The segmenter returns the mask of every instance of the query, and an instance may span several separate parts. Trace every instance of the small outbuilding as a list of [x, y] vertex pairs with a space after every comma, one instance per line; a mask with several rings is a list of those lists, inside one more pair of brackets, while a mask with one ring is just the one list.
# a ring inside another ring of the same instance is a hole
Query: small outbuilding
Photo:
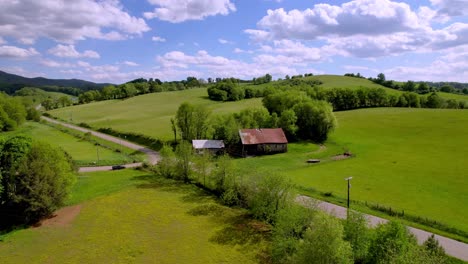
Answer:
[[239, 134], [241, 139], [242, 145], [242, 150], [243, 156], [252, 155], [272, 154], [277, 153], [282, 153], [287, 152], [287, 146], [288, 142], [283, 130], [280, 128], [262, 128], [260, 129], [243, 129], [239, 130]]
[[201, 154], [207, 151], [212, 154], [217, 155], [223, 154], [224, 152], [225, 146], [223, 141], [221, 140], [192, 140], [192, 145], [196, 153]]

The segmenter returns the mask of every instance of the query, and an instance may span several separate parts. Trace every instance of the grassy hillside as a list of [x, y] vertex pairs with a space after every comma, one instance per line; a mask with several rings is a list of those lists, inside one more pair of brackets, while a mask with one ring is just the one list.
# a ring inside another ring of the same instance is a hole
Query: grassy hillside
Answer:
[[[314, 144], [293, 144], [288, 148], [290, 153], [251, 159], [239, 160], [239, 167], [260, 170], [264, 168], [285, 174], [304, 189], [312, 189], [345, 199], [347, 190], [344, 178], [353, 176], [351, 194], [351, 198], [355, 200], [388, 206], [408, 214], [427, 217], [468, 232], [468, 195], [467, 191], [468, 180], [468, 110], [441, 110], [389, 108], [379, 108], [339, 112], [335, 113], [339, 122], [339, 126], [326, 143], [326, 149], [320, 149]], [[346, 160], [333, 161], [329, 157], [342, 153], [348, 150], [356, 156]], [[321, 158], [323, 162], [313, 165], [304, 163], [309, 158]]]
[[[3, 263], [185, 263], [258, 263], [258, 256], [266, 244], [263, 238], [255, 233], [243, 210], [232, 209], [218, 205], [213, 199], [191, 185], [177, 186], [168, 181], [154, 179], [143, 172], [132, 170], [117, 171], [82, 174], [72, 194], [87, 201], [79, 205], [80, 211], [77, 217], [69, 219], [67, 223], [44, 226], [38, 228], [21, 230], [8, 235], [0, 244], [0, 253]], [[93, 194], [88, 190], [92, 184]]]
[[249, 107], [261, 106], [261, 99], [256, 99], [244, 100], [237, 102], [227, 102], [225, 103], [212, 101], [207, 98], [207, 93], [206, 89], [193, 89], [181, 91], [158, 93], [143, 95], [124, 100], [117, 100], [103, 101], [89, 104], [57, 109], [49, 112], [53, 115], [68, 121], [72, 118], [74, 123], [85, 122], [96, 128], [106, 127], [110, 127], [119, 131], [128, 132], [135, 132], [142, 133], [149, 136], [165, 139], [172, 139], [173, 137], [170, 126], [170, 120], [175, 114], [180, 104], [184, 102], [188, 102], [195, 104], [205, 105], [215, 113], [229, 113], [236, 112]]
[[[44, 141], [56, 147], [60, 147], [70, 154], [77, 164], [82, 165], [94, 165], [95, 161], [97, 165], [113, 165], [133, 162], [133, 158], [127, 156], [108, 149], [101, 146], [98, 148], [91, 143], [77, 138], [71, 135], [62, 132], [47, 125], [39, 123], [28, 122], [17, 131], [1, 133], [0, 138], [16, 135], [24, 135], [39, 140]], [[98, 164], [97, 162], [97, 157], [98, 151], [100, 160]]]

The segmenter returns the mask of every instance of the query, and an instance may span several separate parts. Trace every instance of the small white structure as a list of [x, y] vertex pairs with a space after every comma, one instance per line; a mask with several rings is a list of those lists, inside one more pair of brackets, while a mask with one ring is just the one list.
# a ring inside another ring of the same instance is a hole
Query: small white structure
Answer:
[[200, 154], [204, 153], [205, 150], [210, 152], [212, 154], [222, 154], [224, 151], [225, 146], [223, 141], [221, 140], [192, 140], [192, 145], [195, 150], [196, 153]]

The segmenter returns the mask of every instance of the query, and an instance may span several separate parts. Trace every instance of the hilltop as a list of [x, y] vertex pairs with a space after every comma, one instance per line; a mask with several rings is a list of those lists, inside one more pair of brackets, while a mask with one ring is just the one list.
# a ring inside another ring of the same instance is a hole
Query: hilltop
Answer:
[[12, 94], [16, 91], [24, 87], [36, 87], [44, 89], [42, 90], [55, 91], [61, 91], [60, 87], [67, 88], [75, 88], [82, 91], [101, 89], [109, 83], [96, 83], [88, 81], [77, 79], [50, 79], [42, 77], [29, 78], [1, 71], [0, 72], [0, 91], [3, 91], [9, 94]]

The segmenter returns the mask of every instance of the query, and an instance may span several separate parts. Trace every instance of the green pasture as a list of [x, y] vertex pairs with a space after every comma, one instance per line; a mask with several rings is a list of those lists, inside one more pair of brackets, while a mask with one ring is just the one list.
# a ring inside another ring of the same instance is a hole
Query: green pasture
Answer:
[[167, 140], [174, 138], [171, 130], [170, 119], [175, 116], [176, 111], [181, 103], [186, 102], [199, 105], [204, 105], [211, 109], [213, 113], [230, 113], [237, 112], [245, 108], [257, 106], [261, 106], [261, 99], [256, 99], [244, 100], [237, 102], [216, 102], [208, 99], [206, 89], [201, 88], [187, 90], [170, 92], [156, 93], [139, 96], [124, 100], [111, 100], [57, 109], [49, 112], [53, 115], [61, 119], [75, 123], [85, 122], [95, 128], [111, 127], [116, 130], [124, 132], [135, 132], [144, 134], [153, 137]]
[[[467, 232], [468, 206], [468, 110], [384, 108], [336, 112], [339, 126], [325, 144], [326, 148], [319, 149], [317, 145], [302, 143], [289, 144], [289, 153], [263, 157], [238, 160], [238, 167], [250, 171], [267, 169], [273, 172], [278, 172], [288, 176], [302, 189], [309, 189], [325, 193], [330, 191], [334, 197], [346, 198], [347, 188], [345, 178], [353, 175], [351, 194], [353, 200], [388, 206], [408, 214], [430, 218]], [[334, 161], [329, 157], [349, 151], [355, 156], [349, 159]], [[306, 159], [317, 158], [323, 160], [318, 164], [307, 164]]]
[[[264, 237], [254, 230], [255, 223], [248, 219], [243, 210], [229, 208], [218, 205], [212, 198], [193, 186], [175, 184], [171, 181], [155, 178], [143, 172], [134, 170], [117, 171], [82, 174], [72, 194], [88, 201], [81, 204], [81, 210], [78, 216], [70, 223], [60, 226], [43, 226], [38, 228], [20, 230], [7, 235], [0, 244], [0, 254], [3, 263], [258, 263], [267, 244]], [[102, 195], [97, 195], [89, 190], [89, 185], [84, 182], [97, 184], [92, 191], [98, 191]], [[115, 191], [109, 191], [105, 184], [110, 182]]]
[[468, 101], [468, 95], [459, 94], [449, 93], [442, 92], [438, 92], [438, 95], [445, 99], [454, 99], [460, 101], [465, 100], [463, 101]]
[[[9, 132], [4, 132], [0, 134], [0, 137], [3, 137], [17, 135], [25, 135], [48, 143], [54, 146], [62, 148], [71, 155], [78, 165], [90, 165], [96, 163], [98, 165], [112, 165], [133, 162], [133, 158], [121, 154], [101, 146], [96, 146], [91, 143], [60, 131], [50, 126], [40, 123], [32, 122], [28, 122], [15, 131]], [[99, 162], [97, 162], [97, 156], [99, 153]]]

